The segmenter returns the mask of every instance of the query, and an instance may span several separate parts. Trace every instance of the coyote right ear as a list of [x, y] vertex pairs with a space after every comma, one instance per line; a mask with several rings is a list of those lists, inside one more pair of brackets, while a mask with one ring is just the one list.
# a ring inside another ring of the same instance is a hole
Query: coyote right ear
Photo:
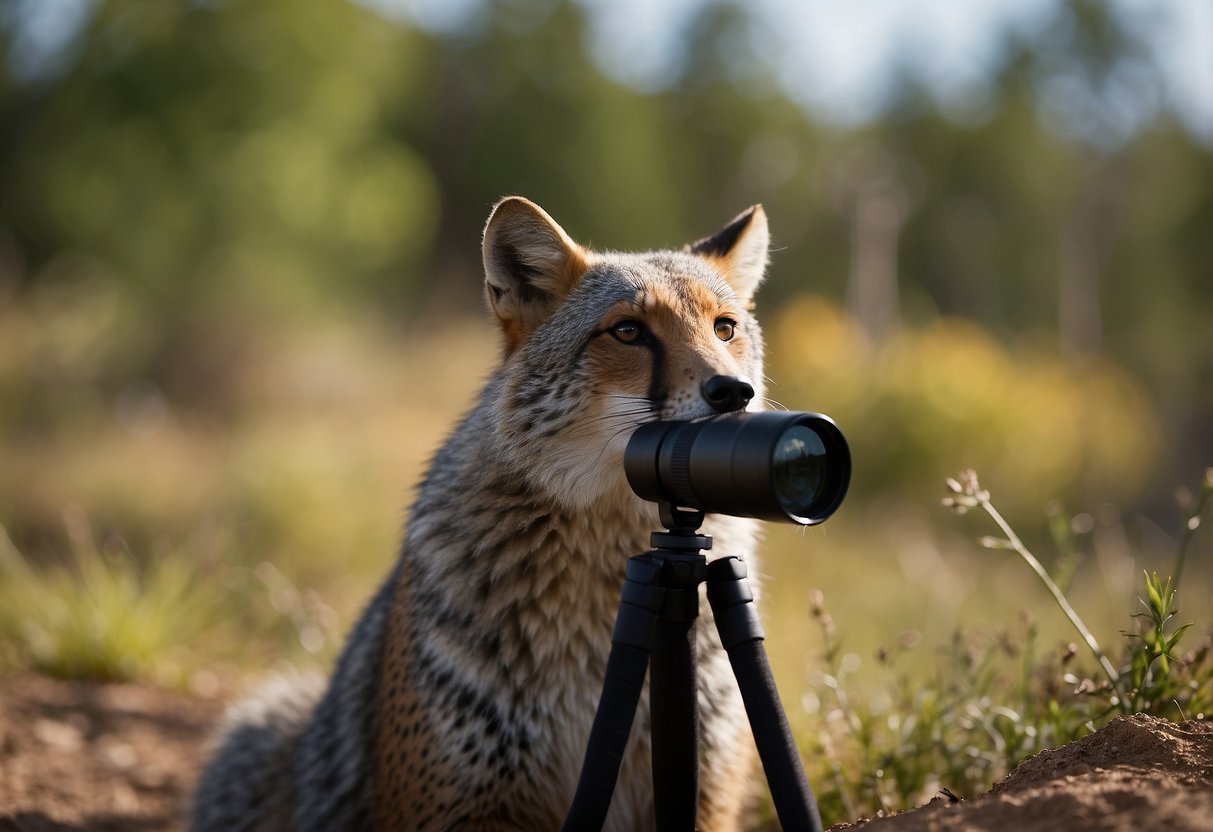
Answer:
[[764, 277], [768, 259], [769, 235], [767, 217], [761, 205], [754, 205], [739, 215], [719, 231], [690, 245], [688, 251], [708, 259], [719, 268], [726, 281], [732, 286], [741, 301], [748, 306], [752, 305], [753, 296]]
[[501, 323], [505, 339], [506, 354], [512, 353], [537, 327], [553, 313], [588, 268], [589, 252], [580, 246], [538, 205], [522, 197], [512, 196], [498, 202], [490, 215], [484, 232], [482, 254], [486, 280], [486, 292], [490, 306]]

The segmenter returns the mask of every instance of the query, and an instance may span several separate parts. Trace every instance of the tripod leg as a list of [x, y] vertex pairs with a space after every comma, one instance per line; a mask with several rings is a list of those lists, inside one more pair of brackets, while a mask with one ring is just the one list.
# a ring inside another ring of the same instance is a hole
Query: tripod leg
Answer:
[[654, 629], [665, 592], [659, 585], [662, 567], [646, 562], [642, 557], [629, 559], [626, 580], [612, 638], [612, 646], [606, 666], [603, 689], [593, 723], [577, 788], [568, 814], [561, 828], [563, 832], [587, 832], [601, 829], [607, 815], [644, 680], [653, 643]]
[[[698, 798], [698, 755], [699, 729], [695, 645], [695, 619], [669, 620], [663, 617], [658, 621], [650, 671], [650, 696], [652, 727], [652, 758], [656, 829], [660, 832], [690, 832], [695, 829]], [[692, 587], [689, 591], [698, 602], [698, 592]]]
[[781, 704], [763, 645], [763, 631], [746, 577], [746, 566], [737, 557], [724, 557], [708, 563], [708, 598], [713, 610], [717, 627], [737, 680], [780, 823], [786, 832], [821, 832], [822, 827], [815, 801], [806, 777]]
[[642, 687], [649, 656], [648, 652], [632, 645], [615, 643], [612, 648], [607, 664], [603, 691], [587, 745], [587, 750], [575, 795], [562, 829], [566, 832], [601, 829], [608, 811]]

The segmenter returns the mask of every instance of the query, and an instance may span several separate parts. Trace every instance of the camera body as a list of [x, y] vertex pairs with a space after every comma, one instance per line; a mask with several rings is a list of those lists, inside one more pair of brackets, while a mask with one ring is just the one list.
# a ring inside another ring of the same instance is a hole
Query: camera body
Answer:
[[627, 479], [634, 492], [643, 499], [698, 511], [812, 525], [825, 521], [841, 504], [850, 482], [851, 460], [846, 440], [832, 419], [821, 414], [806, 412], [748, 412], [740, 411], [694, 421], [646, 423], [636, 430], [626, 447], [624, 464]]

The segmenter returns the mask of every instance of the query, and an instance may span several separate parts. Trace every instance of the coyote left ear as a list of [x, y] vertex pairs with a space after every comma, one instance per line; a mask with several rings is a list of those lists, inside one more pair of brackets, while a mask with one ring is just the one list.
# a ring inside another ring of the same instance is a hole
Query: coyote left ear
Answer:
[[589, 252], [580, 246], [538, 205], [522, 197], [505, 197], [494, 208], [487, 222], [482, 243], [482, 255], [486, 281], [486, 293], [490, 306], [502, 325], [507, 356], [523, 343], [537, 327], [557, 309], [588, 268]]
[[749, 305], [764, 276], [768, 260], [769, 233], [767, 218], [761, 205], [753, 205], [712, 236], [699, 240], [688, 247], [689, 251], [709, 260], [718, 268], [743, 303]]

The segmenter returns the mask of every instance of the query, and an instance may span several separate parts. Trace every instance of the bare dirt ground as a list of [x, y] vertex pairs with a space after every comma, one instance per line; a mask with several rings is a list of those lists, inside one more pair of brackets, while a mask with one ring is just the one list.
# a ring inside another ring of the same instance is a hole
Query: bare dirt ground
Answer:
[[[206, 741], [223, 708], [219, 702], [191, 698], [143, 686], [64, 682], [25, 674], [0, 679], [0, 832], [66, 832], [70, 830], [158, 830], [183, 828], [183, 809], [206, 754]], [[1044, 752], [1025, 762], [984, 796], [957, 803], [941, 796], [926, 806], [891, 817], [833, 828], [877, 832], [981, 830], [988, 832], [1070, 832], [1074, 830], [1155, 830], [1205, 832], [1213, 829], [1213, 723], [1191, 721], [1179, 725], [1143, 716], [1118, 719], [1094, 734], [1062, 748]]]
[[1192, 721], [1176, 724], [1141, 715], [1116, 719], [1097, 732], [1061, 748], [1045, 751], [1027, 760], [984, 795], [974, 800], [957, 802], [941, 797], [918, 809], [854, 825], [840, 825], [834, 829], [857, 829], [867, 832], [956, 832], [960, 830], [1052, 832], [1165, 830], [1169, 832], [1208, 832], [1213, 829], [1213, 723]]
[[159, 830], [184, 828], [182, 813], [206, 754], [207, 739], [222, 710], [221, 703], [190, 698], [144, 686], [60, 681], [24, 674], [0, 680], [0, 832], [66, 832], [70, 830]]

